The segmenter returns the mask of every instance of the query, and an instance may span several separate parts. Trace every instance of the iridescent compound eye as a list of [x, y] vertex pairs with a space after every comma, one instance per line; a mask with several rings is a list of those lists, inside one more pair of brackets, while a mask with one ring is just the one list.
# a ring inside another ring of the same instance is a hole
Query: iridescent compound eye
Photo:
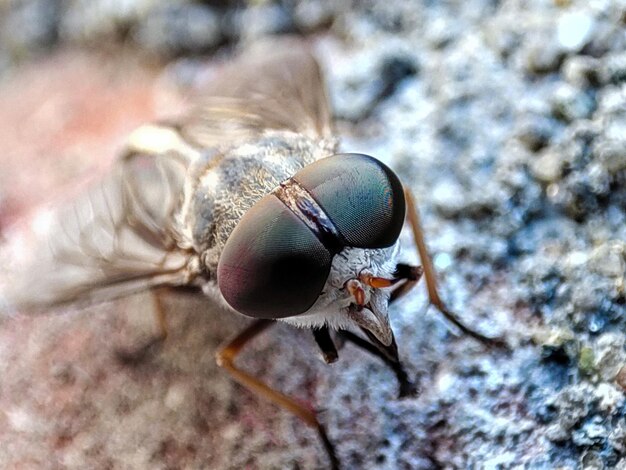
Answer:
[[220, 258], [218, 269], [218, 286], [225, 300], [238, 312], [256, 318], [283, 318], [304, 313], [314, 304], [321, 293], [329, 274], [333, 256], [345, 247], [370, 248], [381, 248], [393, 245], [398, 238], [404, 221], [405, 201], [401, 183], [390, 169], [374, 158], [359, 154], [339, 154], [318, 161], [304, 168], [270, 194], [261, 199], [245, 214], [228, 239]]
[[372, 157], [361, 154], [339, 154], [318, 161], [306, 167], [297, 173], [293, 179], [306, 188], [326, 213], [343, 236], [347, 246], [362, 248], [381, 248], [391, 246], [397, 241], [404, 222], [405, 212], [405, 200], [402, 186], [398, 178], [387, 166]]
[[231, 235], [220, 257], [218, 268], [218, 282], [221, 293], [230, 306], [242, 314], [258, 318], [280, 318], [301, 314], [311, 307], [321, 292], [329, 274], [332, 256], [311, 230], [274, 195], [268, 195], [255, 204], [244, 216]]

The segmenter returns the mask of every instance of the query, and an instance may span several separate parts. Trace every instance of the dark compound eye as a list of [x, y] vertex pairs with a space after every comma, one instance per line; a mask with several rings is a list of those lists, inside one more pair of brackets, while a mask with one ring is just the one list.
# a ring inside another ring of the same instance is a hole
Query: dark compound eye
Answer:
[[328, 276], [331, 264], [331, 255], [309, 228], [274, 195], [268, 195], [253, 206], [243, 217], [229, 238], [220, 257], [218, 268], [218, 283], [220, 291], [229, 305], [242, 314], [258, 318], [282, 318], [303, 313], [314, 304], [321, 292]]
[[360, 248], [379, 248], [391, 246], [398, 238], [404, 222], [405, 212], [405, 200], [402, 186], [398, 178], [386, 165], [370, 156], [359, 154], [339, 154], [318, 161], [299, 171], [293, 178], [307, 189], [333, 222], [349, 246]]
[[397, 239], [404, 223], [405, 201], [401, 183], [390, 169], [374, 158], [360, 154], [339, 154], [315, 162], [294, 175], [293, 179], [311, 195], [339, 232], [335, 243], [324, 245], [318, 235], [274, 194], [264, 197], [246, 213], [229, 238], [220, 257], [218, 268], [218, 283], [220, 291], [231, 307], [243, 314], [258, 318], [281, 318], [298, 315], [306, 311], [314, 304], [321, 292], [329, 274], [333, 255], [344, 246], [363, 248], [379, 248], [391, 246]]

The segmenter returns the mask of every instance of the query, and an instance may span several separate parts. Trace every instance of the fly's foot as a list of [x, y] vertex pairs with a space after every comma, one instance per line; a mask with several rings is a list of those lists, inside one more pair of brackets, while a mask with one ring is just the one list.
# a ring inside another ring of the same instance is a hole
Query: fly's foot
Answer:
[[135, 348], [127, 349], [117, 349], [115, 352], [116, 359], [123, 365], [132, 367], [140, 365], [144, 363], [158, 353], [162, 349], [165, 338], [161, 336], [157, 336], [152, 338], [143, 344]]
[[402, 399], [403, 398], [415, 398], [419, 396], [421, 392], [421, 389], [418, 384], [408, 379], [399, 382], [399, 391], [398, 398]]

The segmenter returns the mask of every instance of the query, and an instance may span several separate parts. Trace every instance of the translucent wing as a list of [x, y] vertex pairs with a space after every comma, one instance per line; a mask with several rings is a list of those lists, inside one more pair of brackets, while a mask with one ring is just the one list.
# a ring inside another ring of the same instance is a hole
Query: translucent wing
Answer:
[[128, 152], [117, 162], [110, 175], [99, 185], [64, 209], [55, 211], [46, 227], [32, 242], [12, 252], [7, 246], [0, 255], [5, 260], [16, 260], [11, 264], [5, 262], [6, 282], [0, 288], [0, 300], [19, 310], [29, 310], [71, 302], [98, 302], [160, 285], [189, 285], [199, 273], [199, 254], [183, 247], [177, 218], [186, 191], [193, 191], [194, 162], [208, 159], [212, 149], [228, 147], [252, 138], [267, 129], [280, 129], [294, 131], [317, 139], [331, 136], [330, 116], [319, 66], [306, 48], [294, 41], [278, 45], [258, 46], [222, 69], [215, 80], [205, 87], [196, 107], [178, 124], [141, 127], [131, 138]]
[[180, 203], [186, 171], [186, 162], [171, 155], [129, 154], [118, 162], [105, 180], [65, 207], [39, 217], [39, 232], [31, 239], [5, 247], [3, 258], [14, 261], [12, 270], [9, 265], [8, 280], [1, 294], [12, 308], [28, 310], [70, 302], [84, 302], [101, 301], [162, 284], [176, 285], [185, 283], [188, 276], [187, 265], [191, 256], [177, 247], [174, 217]]
[[332, 136], [331, 118], [324, 83], [318, 64], [309, 51], [300, 41], [283, 41], [277, 42], [273, 41], [258, 45], [244, 54], [236, 61], [224, 67], [219, 76], [204, 89], [199, 105], [180, 128], [183, 138], [202, 147], [210, 147], [227, 144], [235, 140], [247, 139], [266, 129], [282, 129], [294, 131], [313, 138], [324, 138]]

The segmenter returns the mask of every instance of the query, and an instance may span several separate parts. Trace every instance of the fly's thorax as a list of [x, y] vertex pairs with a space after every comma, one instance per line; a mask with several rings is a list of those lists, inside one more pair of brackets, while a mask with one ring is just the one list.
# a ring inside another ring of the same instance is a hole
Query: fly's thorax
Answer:
[[207, 272], [211, 275], [215, 273], [221, 252], [228, 238], [243, 215], [259, 200], [301, 169], [313, 162], [331, 154], [336, 144], [335, 139], [315, 140], [293, 132], [268, 130], [257, 139], [244, 142], [230, 148], [216, 150], [214, 156], [199, 160], [190, 168], [189, 177], [185, 191], [185, 198], [179, 218], [183, 233], [184, 243], [201, 254]]

